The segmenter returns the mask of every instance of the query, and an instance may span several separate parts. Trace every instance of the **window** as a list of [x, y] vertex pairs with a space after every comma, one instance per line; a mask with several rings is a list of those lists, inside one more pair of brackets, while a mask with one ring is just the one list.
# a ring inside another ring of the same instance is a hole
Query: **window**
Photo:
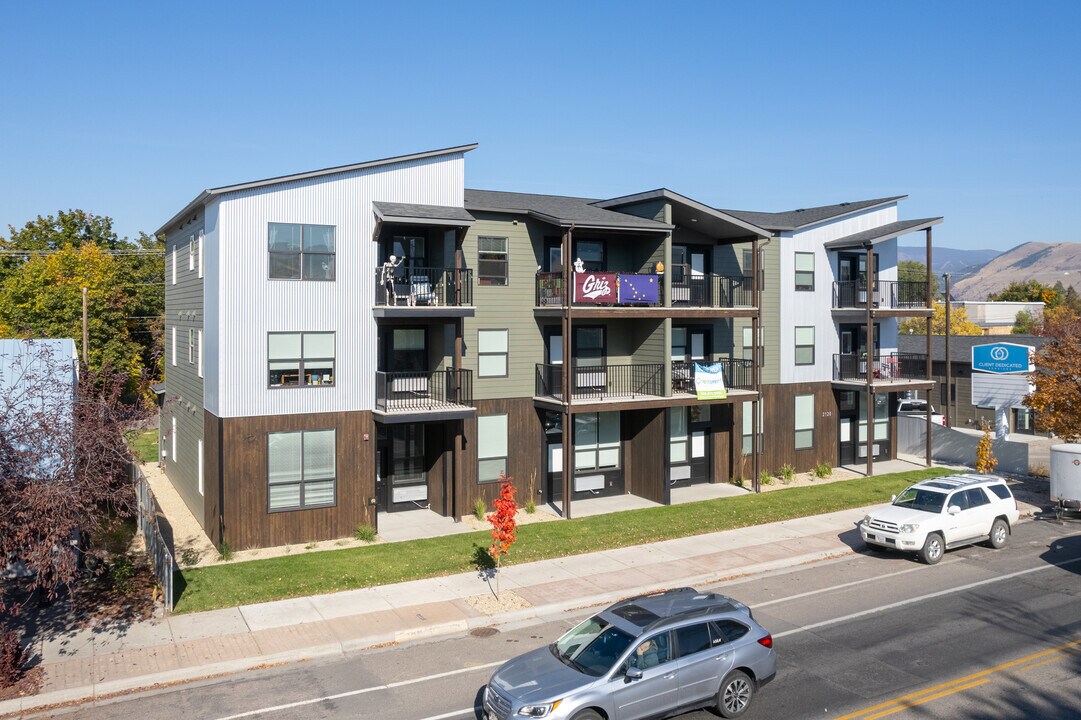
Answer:
[[188, 360], [189, 364], [194, 364], [195, 360], [195, 328], [189, 328], [188, 335]]
[[478, 377], [508, 377], [508, 360], [509, 330], [478, 330]]
[[[745, 249], [743, 252], [743, 274], [745, 278], [749, 279], [753, 277], [753, 266], [754, 254], [752, 249]], [[765, 252], [761, 248], [759, 251], [759, 278], [758, 289], [762, 290], [765, 289]], [[749, 282], [744, 288], [750, 289]]]
[[269, 387], [282, 387], [308, 385], [332, 385], [334, 380], [334, 333], [321, 332], [317, 333], [268, 333], [268, 349]]
[[480, 236], [478, 240], [478, 285], [500, 285], [504, 286], [508, 284], [508, 237], [492, 237]]
[[1010, 498], [1011, 494], [1008, 488], [1003, 484], [995, 484], [988, 486], [988, 489], [996, 495], [999, 499], [1006, 500]]
[[605, 327], [594, 327], [580, 326], [574, 328], [576, 345], [574, 349], [575, 357], [575, 364], [579, 366], [600, 366], [604, 364], [605, 356]]
[[574, 414], [575, 471], [584, 471], [614, 469], [620, 466], [620, 414], [615, 412]]
[[813, 447], [814, 413], [814, 394], [795, 396], [794, 426], [795, 430], [795, 449], [805, 449]]
[[[742, 416], [742, 453], [749, 456], [752, 452], [753, 402], [746, 401], [743, 403]], [[764, 412], [759, 407], [758, 428], [758, 451], [761, 453], [763, 449], [763, 440], [762, 431], [764, 424]]]
[[171, 454], [173, 462], [176, 463], [177, 459], [177, 419], [174, 415], [171, 420]]
[[171, 362], [173, 366], [177, 366], [177, 337], [176, 328], [174, 325], [171, 330]]
[[335, 280], [335, 227], [323, 225], [269, 223], [268, 241], [269, 257], [269, 278], [274, 279], [295, 279], [329, 281]]
[[795, 290], [800, 291], [813, 291], [815, 288], [815, 255], [811, 252], [795, 252]]
[[815, 362], [815, 326], [797, 326], [795, 329], [795, 365], [813, 365]]
[[335, 505], [336, 465], [336, 431], [332, 429], [268, 433], [268, 511], [290, 510]]
[[195, 236], [194, 234], [189, 237], [189, 246], [188, 250], [189, 258], [189, 271], [195, 270]]
[[750, 629], [746, 626], [736, 621], [726, 619], [711, 622], [709, 623], [713, 645], [722, 644], [726, 642], [732, 642], [744, 636]]
[[670, 648], [670, 636], [669, 632], [664, 632], [639, 644], [628, 658], [627, 665], [642, 670], [648, 669], [667, 662], [671, 659]]
[[197, 261], [198, 277], [203, 278], [203, 255], [204, 231], [201, 229], [198, 234], [197, 239]]
[[505, 474], [507, 469], [508, 443], [508, 414], [503, 414], [496, 415], [478, 416], [477, 421], [478, 451], [478, 482], [498, 482], [501, 474]]
[[200, 439], [198, 442], [198, 491], [201, 496], [204, 495], [204, 440]]
[[172, 284], [176, 285], [177, 281], [177, 245], [174, 245], [172, 252]]
[[687, 407], [675, 407], [670, 409], [669, 416], [670, 458], [670, 463], [684, 463], [688, 461], [689, 452], [688, 411]]
[[675, 630], [678, 645], [679, 657], [686, 657], [710, 648], [712, 643], [707, 623], [698, 623], [693, 625], [682, 627]]
[[603, 242], [591, 240], [583, 240], [575, 242], [575, 260], [581, 259], [587, 272], [599, 272], [604, 270], [605, 266], [605, 247]]
[[199, 329], [197, 332], [196, 352], [197, 356], [198, 373], [198, 377], [202, 378], [204, 374], [203, 357], [202, 349], [203, 341], [203, 330]]

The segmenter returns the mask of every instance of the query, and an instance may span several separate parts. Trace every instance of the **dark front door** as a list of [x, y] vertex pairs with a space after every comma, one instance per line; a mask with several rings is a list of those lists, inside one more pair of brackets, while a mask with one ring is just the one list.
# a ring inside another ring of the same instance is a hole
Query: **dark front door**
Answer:
[[390, 512], [429, 507], [428, 491], [427, 462], [425, 448], [425, 426], [419, 423], [385, 426], [380, 432], [377, 462], [377, 510]]
[[675, 487], [710, 481], [710, 407], [706, 405], [685, 407], [677, 407], [669, 409], [669, 483]]

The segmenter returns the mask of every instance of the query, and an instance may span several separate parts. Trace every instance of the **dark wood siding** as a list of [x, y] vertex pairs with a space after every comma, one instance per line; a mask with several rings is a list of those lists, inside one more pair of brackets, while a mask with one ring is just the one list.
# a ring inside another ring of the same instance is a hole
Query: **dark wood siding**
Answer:
[[[475, 401], [478, 416], [500, 414], [508, 414], [508, 446], [507, 473], [514, 481], [517, 502], [522, 506], [528, 497], [530, 481], [534, 477], [534, 499], [538, 505], [546, 501], [543, 492], [545, 482], [541, 471], [542, 463], [543, 441], [540, 417], [531, 398], [507, 398]], [[479, 498], [484, 500], [490, 509], [499, 492], [499, 484], [495, 482], [478, 483], [477, 424], [475, 420], [465, 421], [465, 450], [462, 460], [462, 477], [459, 486], [460, 503], [457, 517], [472, 512], [475, 501]]]
[[666, 424], [666, 413], [660, 409], [626, 411], [623, 414], [623, 467], [626, 492], [662, 504], [666, 501], [667, 474], [666, 469], [668, 454]]
[[[361, 523], [376, 527], [375, 505], [375, 427], [370, 412], [350, 412], [215, 419], [210, 423], [220, 425], [221, 480], [215, 483], [221, 487], [220, 510], [215, 508], [213, 515], [208, 511], [213, 502], [207, 497], [208, 529], [216, 529], [220, 523], [224, 530], [224, 540], [235, 550], [317, 541], [350, 536]], [[336, 505], [332, 507], [270, 513], [268, 509], [267, 436], [269, 432], [323, 429], [336, 429]], [[218, 465], [210, 454], [209, 442], [207, 468]]]
[[[835, 396], [830, 383], [764, 384], [761, 389], [764, 418], [760, 468], [774, 473], [784, 464], [791, 464], [796, 472], [806, 472], [819, 463], [827, 463], [836, 467], [838, 459], [838, 416]], [[814, 393], [815, 428], [812, 448], [795, 450], [794, 403], [795, 396]], [[735, 449], [737, 453], [741, 452], [742, 440], [742, 406], [735, 406], [735, 419], [736, 435]], [[749, 457], [743, 464], [745, 469], [744, 480], [751, 480], [751, 465]]]
[[221, 480], [222, 456], [220, 450], [221, 429], [222, 425], [221, 420], [208, 411], [204, 411], [204, 489], [203, 514], [201, 520], [204, 530], [216, 546], [222, 541], [219, 519], [220, 515]]

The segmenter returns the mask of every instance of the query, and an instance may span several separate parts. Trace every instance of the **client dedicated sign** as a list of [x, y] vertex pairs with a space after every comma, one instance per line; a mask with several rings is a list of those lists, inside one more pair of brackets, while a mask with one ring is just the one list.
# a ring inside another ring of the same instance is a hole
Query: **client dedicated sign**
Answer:
[[1003, 342], [983, 345], [974, 345], [971, 350], [972, 354], [972, 370], [976, 371], [1000, 374], [1034, 372], [1034, 367], [1031, 361], [1031, 355], [1034, 351], [1034, 347]]

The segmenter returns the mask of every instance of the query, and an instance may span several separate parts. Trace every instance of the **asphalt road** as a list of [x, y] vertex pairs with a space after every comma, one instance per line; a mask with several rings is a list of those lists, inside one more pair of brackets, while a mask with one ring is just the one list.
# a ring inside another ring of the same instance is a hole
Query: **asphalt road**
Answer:
[[[927, 567], [899, 554], [871, 553], [715, 587], [752, 606], [756, 618], [773, 633], [779, 657], [778, 677], [755, 700], [746, 718], [840, 718], [854, 720], [928, 718], [1081, 720], [1081, 526], [1034, 522], [1018, 525], [1007, 549], [996, 552], [982, 545], [952, 552], [937, 566]], [[465, 720], [477, 717], [479, 692], [495, 667], [509, 657], [552, 641], [587, 612], [541, 624], [362, 652], [349, 657], [278, 667], [30, 716], [130, 720], [377, 718], [384, 720]], [[708, 711], [682, 716], [688, 720], [716, 718]]]

